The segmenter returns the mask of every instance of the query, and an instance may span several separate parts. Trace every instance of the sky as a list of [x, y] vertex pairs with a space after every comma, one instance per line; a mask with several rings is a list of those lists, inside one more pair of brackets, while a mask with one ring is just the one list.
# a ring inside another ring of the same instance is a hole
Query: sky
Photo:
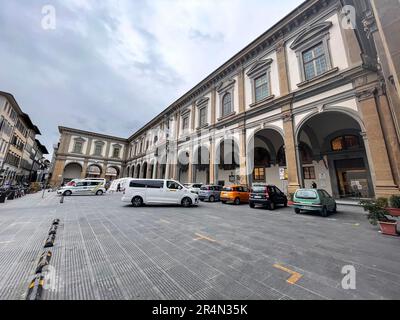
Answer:
[[45, 0], [3, 0], [0, 12], [0, 90], [12, 93], [23, 111], [29, 114], [42, 133], [38, 138], [52, 153], [52, 146], [59, 141], [58, 125], [127, 138], [230, 58], [303, 2], [303, 0], [287, 0], [279, 2], [275, 0]]

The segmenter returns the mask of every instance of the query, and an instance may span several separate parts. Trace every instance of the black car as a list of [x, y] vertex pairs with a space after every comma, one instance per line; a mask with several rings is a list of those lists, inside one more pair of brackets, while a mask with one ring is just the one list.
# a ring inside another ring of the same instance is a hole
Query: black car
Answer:
[[256, 205], [261, 205], [265, 208], [267, 208], [270, 210], [274, 210], [278, 205], [282, 205], [287, 208], [288, 200], [286, 196], [280, 189], [273, 185], [255, 185], [252, 189], [250, 195], [249, 202], [249, 206], [254, 209]]

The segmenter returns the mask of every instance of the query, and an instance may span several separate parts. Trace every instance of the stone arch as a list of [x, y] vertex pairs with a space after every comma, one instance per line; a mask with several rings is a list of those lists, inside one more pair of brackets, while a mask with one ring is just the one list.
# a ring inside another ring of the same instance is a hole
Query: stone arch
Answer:
[[62, 179], [63, 177], [63, 182], [68, 182], [74, 179], [78, 179], [81, 178], [82, 173], [83, 169], [81, 164], [76, 162], [71, 162], [64, 166], [63, 174]]
[[[374, 189], [372, 181], [368, 157], [363, 140], [365, 129], [364, 125], [358, 114], [348, 108], [338, 107], [331, 107], [320, 112], [316, 111], [309, 114], [297, 125], [295, 132], [295, 138], [297, 147], [298, 171], [301, 186], [309, 187], [314, 180], [320, 188], [325, 189], [336, 198], [348, 197], [353, 198], [368, 198], [374, 196]], [[340, 135], [344, 136], [344, 145], [353, 138], [350, 136], [356, 136], [359, 142], [356, 148], [340, 148], [334, 151], [330, 146], [332, 139]], [[313, 157], [313, 161], [304, 162], [301, 155], [302, 149], [306, 145], [312, 149]], [[303, 133], [311, 128], [318, 143], [312, 143], [309, 134]], [[320, 149], [316, 149], [315, 145], [318, 145]]]

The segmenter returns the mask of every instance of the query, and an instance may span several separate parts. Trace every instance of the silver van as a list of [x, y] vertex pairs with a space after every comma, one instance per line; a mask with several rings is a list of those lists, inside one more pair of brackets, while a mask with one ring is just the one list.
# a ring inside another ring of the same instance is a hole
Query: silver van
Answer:
[[86, 179], [82, 180], [74, 180], [69, 183], [65, 186], [58, 189], [57, 192], [58, 195], [70, 196], [73, 195], [96, 195], [100, 196], [106, 193], [105, 185], [104, 181], [100, 180], [93, 180]]
[[200, 201], [204, 201], [206, 200], [210, 202], [220, 201], [220, 194], [222, 190], [222, 186], [216, 185], [205, 185], [200, 188], [199, 195], [199, 199]]

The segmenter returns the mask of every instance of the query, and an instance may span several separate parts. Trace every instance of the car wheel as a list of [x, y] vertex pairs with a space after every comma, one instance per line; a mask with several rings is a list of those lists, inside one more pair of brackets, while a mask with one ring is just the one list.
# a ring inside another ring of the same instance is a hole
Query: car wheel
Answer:
[[214, 196], [210, 196], [209, 198], [209, 202], [215, 202], [215, 197]]
[[255, 208], [255, 204], [253, 203], [249, 203], [250, 208]]
[[65, 191], [63, 195], [66, 196], [71, 196], [72, 194], [73, 193], [69, 190]]
[[236, 205], [240, 205], [240, 198], [236, 198], [234, 201], [235, 206]]
[[143, 204], [143, 199], [141, 197], [137, 196], [133, 198], [132, 201], [132, 205], [135, 207], [141, 207]]
[[192, 204], [192, 200], [190, 198], [186, 197], [184, 198], [183, 198], [181, 203], [183, 207], [190, 207]]
[[298, 208], [295, 208], [295, 212], [296, 214], [300, 214], [301, 212], [302, 211]]
[[98, 190], [96, 193], [97, 196], [102, 196], [103, 195], [103, 191], [102, 190]]
[[275, 211], [276, 206], [274, 202], [271, 202], [269, 205], [269, 210], [273, 211], [274, 209]]
[[321, 212], [322, 217], [327, 217], [328, 216], [328, 212], [327, 207], [323, 207], [322, 211]]

